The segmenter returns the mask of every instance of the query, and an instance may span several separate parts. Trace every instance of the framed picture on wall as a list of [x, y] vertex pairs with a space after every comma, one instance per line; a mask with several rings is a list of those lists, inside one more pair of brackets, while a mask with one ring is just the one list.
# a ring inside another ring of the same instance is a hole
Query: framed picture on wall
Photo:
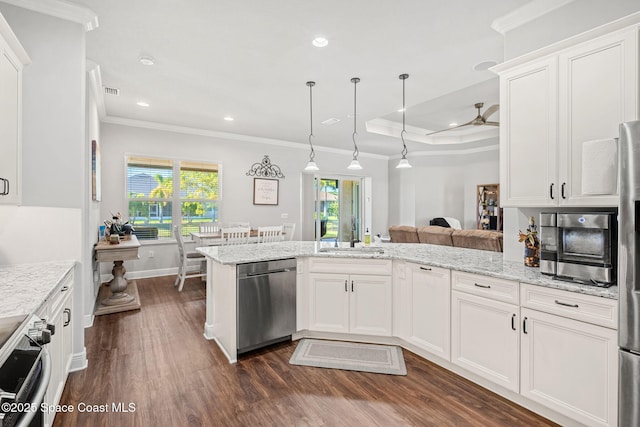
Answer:
[[279, 180], [275, 179], [255, 178], [254, 177], [253, 199], [253, 205], [278, 205]]
[[101, 181], [100, 158], [100, 151], [99, 146], [96, 140], [91, 140], [91, 168], [92, 196], [92, 200], [97, 201], [101, 201]]

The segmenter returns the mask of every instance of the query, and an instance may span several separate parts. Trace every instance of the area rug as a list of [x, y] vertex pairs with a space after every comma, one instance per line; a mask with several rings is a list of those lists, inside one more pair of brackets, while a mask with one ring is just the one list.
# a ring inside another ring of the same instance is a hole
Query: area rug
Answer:
[[406, 375], [406, 368], [401, 348], [397, 346], [380, 345], [309, 339], [301, 339], [290, 360], [290, 364], [325, 368], [329, 368], [395, 375]]

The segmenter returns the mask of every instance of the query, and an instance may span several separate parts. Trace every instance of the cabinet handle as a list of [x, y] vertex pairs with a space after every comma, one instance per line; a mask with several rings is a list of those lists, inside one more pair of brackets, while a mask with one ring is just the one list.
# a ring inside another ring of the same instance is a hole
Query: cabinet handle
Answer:
[[3, 185], [3, 189], [0, 195], [8, 195], [9, 193], [9, 180], [4, 178], [0, 178], [1, 181], [2, 179]]
[[492, 287], [489, 285], [484, 285], [476, 283], [474, 283], [474, 286], [481, 288], [489, 289]]
[[511, 326], [512, 330], [516, 331], [515, 322], [516, 316], [515, 312], [512, 316], [511, 321]]
[[432, 268], [420, 266], [420, 269], [423, 270], [428, 271], [432, 271]]
[[345, 292], [348, 292], [348, 280], [345, 280]]
[[69, 290], [69, 287], [66, 285], [61, 288], [61, 292], [65, 292]]
[[64, 321], [63, 326], [65, 327], [69, 325], [71, 321], [71, 309], [67, 308], [65, 308], [63, 313], [67, 315], [67, 319], [68, 320]]
[[527, 317], [524, 317], [523, 322], [523, 332], [524, 334], [528, 334], [527, 330], [526, 329], [526, 325]]
[[351, 291], [354, 292], [354, 282], [352, 279], [351, 284]]
[[578, 304], [574, 304], [566, 303], [561, 301], [555, 300], [555, 303], [559, 305], [565, 306], [567, 307], [578, 308], [579, 306]]
[[566, 182], [563, 182], [561, 188], [561, 195], [562, 199], [566, 199], [565, 192], [565, 190]]
[[553, 190], [554, 184], [555, 183], [551, 183], [550, 186], [549, 195], [550, 193], [550, 199], [554, 200]]

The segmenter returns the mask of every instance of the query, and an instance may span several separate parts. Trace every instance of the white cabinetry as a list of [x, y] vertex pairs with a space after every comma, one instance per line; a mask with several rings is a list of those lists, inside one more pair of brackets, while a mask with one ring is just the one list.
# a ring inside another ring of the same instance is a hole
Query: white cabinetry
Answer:
[[[47, 346], [51, 360], [51, 375], [44, 402], [48, 405], [54, 405], [58, 403], [62, 394], [70, 368], [72, 356], [72, 328], [73, 282], [73, 273], [69, 273], [58, 286], [51, 297], [46, 303], [39, 315], [55, 327], [55, 333], [51, 336], [51, 341]], [[56, 412], [46, 412], [45, 417], [45, 425], [51, 426]]]
[[517, 304], [504, 302], [514, 296], [517, 303], [518, 283], [454, 271], [452, 274], [451, 361], [469, 371], [515, 392], [519, 392], [519, 308]]
[[383, 260], [349, 260], [322, 258], [309, 258], [309, 330], [316, 331], [361, 334], [368, 335], [391, 336], [392, 326], [392, 294], [391, 261]]
[[402, 294], [400, 310], [406, 327], [401, 333], [403, 339], [416, 346], [448, 361], [450, 360], [450, 305], [451, 289], [450, 270], [416, 264], [406, 263], [406, 280]]
[[18, 204], [21, 200], [21, 134], [22, 94], [22, 72], [23, 66], [31, 62], [3, 17], [0, 14], [0, 149], [0, 199], [0, 203]]
[[[617, 190], [607, 195], [584, 194], [582, 186], [582, 144], [591, 140], [617, 138], [619, 122], [638, 119], [638, 28], [635, 26], [564, 48], [541, 58], [536, 58], [526, 62], [526, 56], [495, 67], [500, 76], [501, 130], [500, 128], [502, 206], [512, 207], [569, 205], [578, 206], [615, 206], [618, 202]], [[612, 178], [616, 175], [615, 168], [611, 168]], [[603, 162], [599, 166], [606, 169], [608, 165]]]
[[[611, 324], [611, 317], [617, 318], [616, 301], [596, 297], [522, 284], [522, 306], [521, 315], [523, 320], [521, 346], [521, 394], [526, 397], [589, 426], [615, 426], [617, 422], [617, 331], [600, 324]], [[598, 324], [586, 323], [585, 319]], [[537, 311], [541, 309], [548, 312]]]

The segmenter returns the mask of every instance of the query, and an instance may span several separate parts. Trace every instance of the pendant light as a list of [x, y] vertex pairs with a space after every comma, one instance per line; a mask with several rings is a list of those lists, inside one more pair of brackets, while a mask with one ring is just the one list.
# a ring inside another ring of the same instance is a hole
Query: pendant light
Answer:
[[310, 110], [310, 134], [308, 139], [309, 141], [310, 149], [309, 160], [304, 170], [307, 171], [318, 171], [319, 169], [314, 160], [315, 156], [315, 153], [312, 142], [313, 134], [313, 112], [312, 105], [313, 107], [312, 98], [312, 87], [316, 84], [312, 80], [305, 83], [309, 88]]
[[405, 104], [405, 80], [410, 76], [407, 74], [401, 74], [398, 78], [402, 80], [402, 130], [400, 135], [402, 140], [403, 148], [401, 152], [402, 157], [398, 164], [397, 164], [396, 168], [410, 168], [412, 167], [406, 157], [408, 151], [404, 139], [404, 134], [406, 133], [405, 126], [405, 113], [406, 109]]
[[353, 125], [353, 131], [352, 138], [354, 147], [353, 158], [347, 169], [354, 170], [361, 170], [362, 168], [358, 160], [358, 156], [359, 152], [356, 142], [355, 138], [357, 133], [356, 129], [356, 125], [357, 109], [356, 111], [357, 97], [356, 90], [357, 84], [361, 79], [357, 77], [355, 77], [350, 80], [354, 85], [354, 102]]

